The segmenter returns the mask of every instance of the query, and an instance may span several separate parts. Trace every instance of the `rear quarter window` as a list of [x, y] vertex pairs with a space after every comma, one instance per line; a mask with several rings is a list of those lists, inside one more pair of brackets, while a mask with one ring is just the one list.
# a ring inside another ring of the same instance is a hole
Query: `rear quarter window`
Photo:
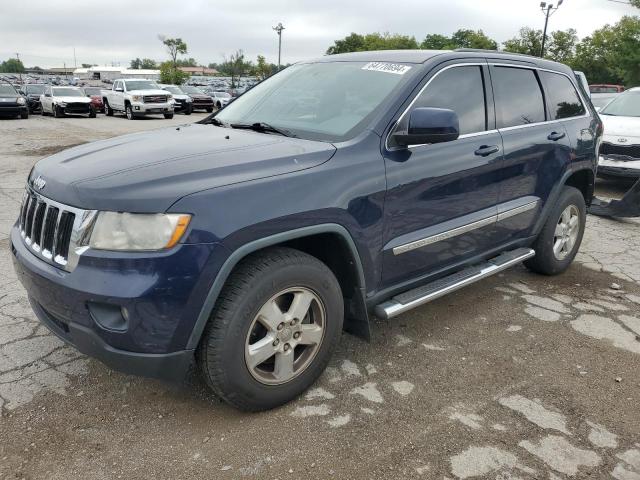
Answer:
[[492, 72], [492, 80], [495, 97], [498, 128], [505, 128], [543, 122], [545, 121], [545, 110], [543, 94], [535, 71], [531, 69], [508, 67], [493, 67]]
[[574, 86], [566, 76], [556, 73], [543, 71], [539, 73], [545, 84], [550, 110], [550, 119], [555, 120], [568, 118], [585, 115], [586, 110]]

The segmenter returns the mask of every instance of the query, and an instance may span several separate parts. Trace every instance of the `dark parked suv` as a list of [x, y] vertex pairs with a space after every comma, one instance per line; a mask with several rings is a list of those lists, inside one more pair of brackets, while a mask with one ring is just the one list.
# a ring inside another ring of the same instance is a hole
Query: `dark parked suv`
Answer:
[[388, 319], [523, 261], [532, 270], [549, 276], [563, 272], [574, 259], [585, 229], [585, 206], [592, 200], [597, 146], [603, 133], [600, 120], [567, 66], [535, 58], [494, 52], [460, 51], [384, 51], [329, 56], [293, 65], [253, 88], [221, 111], [196, 124], [130, 135], [79, 146], [40, 161], [30, 174], [19, 219], [10, 233], [14, 264], [38, 318], [64, 340], [118, 370], [165, 378], [181, 378], [195, 362], [214, 392], [240, 409], [267, 409], [291, 400], [311, 385], [325, 368], [343, 330], [368, 339], [370, 314]]

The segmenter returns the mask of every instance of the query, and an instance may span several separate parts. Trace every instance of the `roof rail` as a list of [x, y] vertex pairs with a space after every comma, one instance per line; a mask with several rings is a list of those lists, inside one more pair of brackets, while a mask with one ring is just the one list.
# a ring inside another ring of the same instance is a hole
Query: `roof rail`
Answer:
[[530, 55], [519, 53], [509, 52], [498, 50], [483, 49], [463, 48], [458, 48], [453, 51], [458, 52], [481, 53], [486, 53], [502, 55], [507, 55], [522, 56], [524, 57], [540, 59], [541, 58]]

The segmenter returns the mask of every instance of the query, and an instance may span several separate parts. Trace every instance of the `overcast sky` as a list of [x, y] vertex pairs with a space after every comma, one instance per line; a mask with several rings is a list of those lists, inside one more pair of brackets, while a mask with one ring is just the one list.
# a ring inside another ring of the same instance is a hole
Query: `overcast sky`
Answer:
[[[282, 21], [286, 29], [283, 33], [283, 64], [321, 55], [337, 39], [351, 33], [386, 32], [413, 35], [420, 41], [429, 33], [450, 34], [459, 28], [482, 29], [489, 36], [501, 42], [515, 35], [523, 25], [542, 29], [544, 18], [539, 8], [540, 0], [372, 0], [234, 0], [225, 2], [210, 0], [83, 0], [30, 0], [24, 1], [0, 0], [0, 60], [13, 57], [17, 51], [27, 66], [51, 67], [74, 64], [73, 50], [75, 46], [78, 67], [82, 63], [110, 64], [115, 61], [127, 66], [131, 58], [142, 57], [163, 60], [166, 56], [157, 34], [184, 38], [189, 48], [188, 55], [203, 64], [221, 61], [223, 56], [241, 48], [252, 60], [260, 53], [275, 63], [277, 59], [277, 37], [271, 27]], [[626, 14], [640, 14], [639, 10], [626, 5], [605, 0], [566, 0], [550, 21], [550, 30], [575, 28], [581, 38], [607, 23], [614, 23]]]

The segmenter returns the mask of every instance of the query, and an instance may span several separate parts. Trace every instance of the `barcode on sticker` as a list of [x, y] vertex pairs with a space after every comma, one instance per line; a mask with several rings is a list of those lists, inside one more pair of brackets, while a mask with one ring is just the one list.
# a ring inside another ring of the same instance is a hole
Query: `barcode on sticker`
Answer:
[[383, 72], [395, 74], [402, 75], [411, 69], [411, 66], [404, 65], [400, 64], [389, 63], [383, 62], [370, 62], [361, 68], [364, 70]]

